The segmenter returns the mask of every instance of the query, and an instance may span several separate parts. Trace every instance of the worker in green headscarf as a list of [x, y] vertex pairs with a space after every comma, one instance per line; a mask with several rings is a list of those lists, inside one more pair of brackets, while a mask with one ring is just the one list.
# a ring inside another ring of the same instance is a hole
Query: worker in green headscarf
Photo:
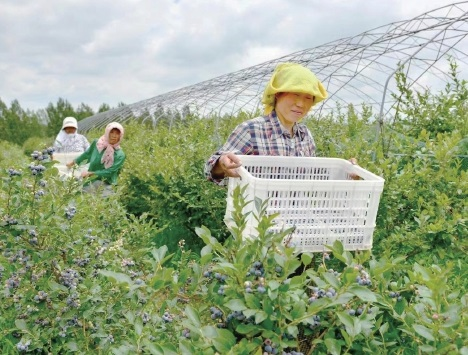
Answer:
[[264, 116], [255, 118], [242, 123], [233, 131], [224, 146], [209, 158], [205, 165], [205, 173], [208, 179], [217, 183], [221, 183], [225, 177], [239, 177], [236, 170], [242, 164], [236, 154], [249, 155], [296, 156], [310, 157], [315, 156], [315, 144], [312, 135], [307, 127], [300, 122], [313, 106], [327, 98], [327, 93], [323, 85], [309, 69], [297, 63], [280, 63], [275, 69], [263, 93], [262, 102], [264, 106]]

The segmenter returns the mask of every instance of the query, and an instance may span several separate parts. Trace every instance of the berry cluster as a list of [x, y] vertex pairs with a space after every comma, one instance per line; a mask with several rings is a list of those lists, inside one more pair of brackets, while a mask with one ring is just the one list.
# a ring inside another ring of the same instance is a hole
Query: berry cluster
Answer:
[[244, 314], [240, 311], [233, 311], [232, 313], [228, 314], [227, 318], [225, 319], [229, 322], [233, 320], [234, 319], [241, 321], [244, 321], [246, 318]]
[[145, 312], [141, 315], [143, 324], [147, 324], [150, 320], [150, 315], [147, 313]]
[[122, 259], [121, 264], [122, 267], [130, 266], [134, 266], [135, 264], [135, 262], [134, 261], [130, 259], [124, 259], [126, 258]]
[[211, 319], [215, 320], [216, 319], [221, 319], [223, 316], [223, 314], [221, 310], [220, 310], [216, 307], [210, 307], [211, 317]]
[[37, 239], [38, 234], [37, 234], [36, 230], [32, 229], [28, 231], [28, 233], [30, 237], [29, 242], [33, 245], [37, 245], [38, 243], [38, 237]]
[[67, 306], [71, 307], [72, 308], [79, 308], [80, 306], [80, 302], [79, 297], [77, 293], [73, 293], [67, 297], [66, 302]]
[[167, 323], [169, 323], [173, 321], [173, 315], [172, 315], [167, 311], [165, 311], [162, 317], [163, 321]]
[[12, 168], [9, 168], [8, 171], [10, 177], [16, 176], [20, 176], [21, 174], [21, 172], [16, 170]]
[[40, 189], [39, 191], [38, 189], [35, 193], [35, 198], [38, 199], [43, 196], [44, 196], [45, 192], [44, 191]]
[[65, 286], [71, 289], [75, 289], [82, 278], [78, 272], [74, 270], [69, 268], [61, 272], [60, 278], [60, 282]]
[[321, 320], [319, 315], [314, 315], [313, 318], [313, 322], [309, 324], [310, 329], [314, 329], [320, 326], [321, 323], [320, 322]]
[[73, 218], [76, 213], [76, 208], [72, 206], [70, 207], [65, 209], [65, 217], [69, 220], [71, 220]]
[[220, 273], [218, 272], [213, 273], [213, 271], [211, 270], [206, 270], [203, 272], [203, 276], [207, 278], [209, 278], [213, 277], [217, 280], [221, 282], [225, 282], [228, 278], [228, 276]]
[[9, 256], [7, 260], [11, 263], [17, 262], [21, 264], [25, 264], [30, 260], [30, 256], [28, 255], [27, 254], [25, 249], [18, 249], [16, 253], [12, 254], [13, 253], [9, 252], [8, 251], [4, 253], [5, 256]]
[[372, 282], [371, 283], [370, 275], [362, 268], [363, 267], [359, 265], [354, 268], [360, 271], [360, 274], [356, 277], [356, 281], [359, 285], [364, 286], [371, 286]]
[[217, 292], [219, 295], [223, 295], [225, 294], [225, 290], [226, 286], [224, 285], [220, 285], [220, 286]]
[[37, 175], [45, 171], [46, 169], [46, 167], [40, 164], [35, 164], [33, 163], [29, 165], [29, 169], [31, 170], [32, 175]]
[[49, 297], [47, 293], [41, 290], [42, 291], [39, 291], [37, 295], [34, 296], [34, 301], [38, 303], [43, 301], [45, 300], [50, 301]]
[[337, 277], [339, 276], [339, 272], [334, 270], [335, 269], [328, 269], [327, 272], [331, 273], [335, 276]]
[[24, 352], [28, 351], [29, 346], [31, 343], [31, 341], [29, 340], [25, 341], [21, 340], [18, 344], [17, 342], [17, 348], [20, 352]]
[[224, 275], [218, 272], [217, 271], [214, 275], [215, 279], [216, 279], [221, 282], [225, 282], [227, 280], [228, 276], [226, 275]]
[[274, 354], [278, 354], [278, 349], [275, 343], [274, 343], [269, 339], [268, 338], [264, 340], [263, 345], [263, 355]]
[[18, 222], [14, 217], [7, 215], [3, 217], [3, 219], [6, 225], [17, 225], [18, 223]]
[[190, 330], [186, 328], [185, 327], [182, 331], [182, 336], [186, 338], [190, 338]]
[[74, 262], [77, 266], [82, 267], [86, 266], [92, 260], [88, 257], [86, 258], [77, 258], [73, 259], [73, 264]]
[[265, 270], [261, 261], [255, 261], [252, 266], [247, 273], [248, 274], [245, 276], [250, 276], [263, 277], [265, 273]]
[[10, 289], [14, 289], [19, 287], [20, 283], [20, 279], [18, 276], [14, 275], [11, 276], [11, 277], [6, 280], [5, 284], [5, 288]]
[[49, 159], [50, 155], [51, 155], [55, 152], [55, 148], [51, 147], [48, 147], [41, 152], [36, 150], [31, 154], [31, 157], [35, 160], [41, 161]]
[[336, 296], [336, 291], [335, 289], [331, 287], [326, 290], [318, 288], [319, 287], [312, 287], [311, 289], [312, 293], [309, 298], [309, 303], [312, 303], [318, 299], [326, 297], [331, 298], [335, 296]]
[[359, 307], [355, 309], [350, 309], [348, 310], [348, 314], [351, 316], [360, 316], [363, 312], [363, 308]]
[[389, 294], [389, 295], [391, 298], [395, 298], [398, 300], [396, 301], [401, 301], [402, 299], [402, 297], [399, 292], [395, 292], [391, 291]]

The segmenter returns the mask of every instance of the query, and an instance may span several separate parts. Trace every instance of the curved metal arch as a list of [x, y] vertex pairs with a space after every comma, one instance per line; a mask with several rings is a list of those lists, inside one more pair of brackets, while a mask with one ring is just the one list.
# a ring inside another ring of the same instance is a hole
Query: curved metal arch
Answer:
[[325, 85], [330, 95], [328, 99], [318, 105], [310, 114], [317, 116], [326, 115], [336, 109], [338, 105], [345, 106], [352, 104], [358, 113], [363, 104], [372, 108], [381, 122], [389, 116], [394, 103], [390, 94], [396, 92], [396, 84], [393, 78], [399, 64], [404, 62], [408, 83], [418, 89], [426, 89], [426, 83], [431, 83], [431, 88], [442, 88], [447, 79], [445, 56], [451, 55], [462, 70], [468, 68], [468, 0], [429, 11], [409, 20], [396, 22], [375, 28], [355, 36], [340, 39], [312, 48], [303, 50], [250, 67], [128, 105], [94, 115], [79, 122], [80, 130], [86, 132], [94, 128], [100, 128], [113, 121], [124, 123], [130, 120], [150, 121], [154, 124], [163, 117], [173, 120], [184, 115], [187, 111], [194, 112], [203, 117], [230, 115], [236, 115], [239, 111], [254, 112], [261, 108], [261, 95], [265, 85], [275, 67], [279, 63], [289, 61], [303, 64], [313, 71]]

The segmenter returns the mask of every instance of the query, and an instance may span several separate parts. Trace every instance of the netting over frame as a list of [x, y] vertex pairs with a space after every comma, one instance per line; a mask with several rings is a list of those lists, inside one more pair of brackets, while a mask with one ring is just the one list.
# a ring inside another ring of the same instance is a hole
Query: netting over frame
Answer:
[[459, 72], [468, 68], [468, 0], [436, 9], [409, 20], [392, 23], [354, 36], [341, 39], [312, 48], [293, 53], [267, 62], [160, 95], [128, 105], [91, 116], [79, 122], [82, 133], [94, 128], [100, 128], [113, 121], [124, 123], [137, 117], [142, 120], [149, 120], [155, 123], [162, 117], [179, 117], [187, 112], [196, 112], [200, 117], [209, 116], [234, 115], [241, 111], [252, 112], [262, 108], [260, 100], [264, 87], [277, 63], [289, 61], [300, 63], [310, 68], [325, 85], [329, 93], [329, 98], [311, 111], [313, 115], [325, 115], [339, 106], [345, 107], [352, 103], [358, 112], [362, 104], [372, 107], [374, 112], [384, 117], [391, 112], [393, 101], [391, 94], [396, 88], [394, 76], [399, 63], [404, 64], [408, 82], [416, 89], [430, 88], [440, 90], [447, 81], [449, 65], [448, 59], [450, 55], [459, 66]]

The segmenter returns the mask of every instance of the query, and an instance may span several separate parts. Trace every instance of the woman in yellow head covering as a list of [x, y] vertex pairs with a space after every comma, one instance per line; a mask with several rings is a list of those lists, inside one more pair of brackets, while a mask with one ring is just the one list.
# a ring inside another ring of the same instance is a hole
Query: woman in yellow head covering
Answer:
[[306, 126], [300, 122], [313, 106], [327, 98], [327, 93], [323, 85], [309, 69], [299, 64], [293, 63], [282, 63], [276, 67], [265, 89], [262, 99], [264, 107], [264, 116], [255, 118], [242, 123], [234, 130], [222, 148], [210, 157], [205, 166], [205, 174], [209, 180], [219, 183], [226, 177], [238, 177], [236, 170], [242, 164], [236, 154], [249, 155], [298, 156], [315, 157], [315, 145], [312, 135]]
[[327, 93], [323, 85], [309, 69], [295, 63], [282, 63], [277, 66], [273, 73], [271, 78], [268, 83], [263, 94], [262, 103], [264, 104], [265, 114], [270, 114], [275, 108], [279, 96], [286, 93], [303, 94], [305, 98], [312, 99], [311, 105], [308, 109], [327, 98]]

